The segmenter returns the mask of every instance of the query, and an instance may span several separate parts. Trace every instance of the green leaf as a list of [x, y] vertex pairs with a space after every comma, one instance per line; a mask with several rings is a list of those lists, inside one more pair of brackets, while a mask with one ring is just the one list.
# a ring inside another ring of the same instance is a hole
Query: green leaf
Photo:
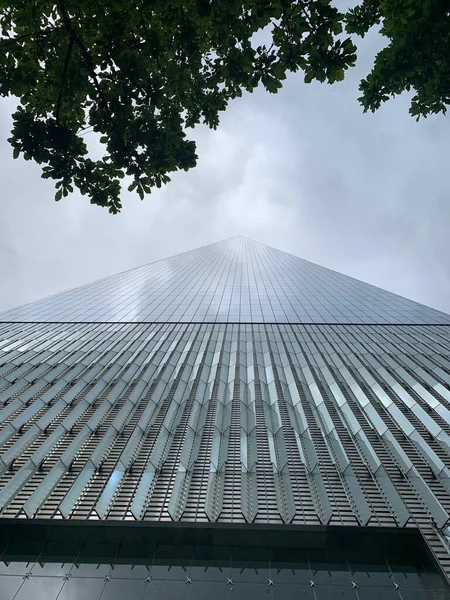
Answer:
[[272, 71], [273, 76], [279, 80], [284, 80], [286, 77], [286, 69], [280, 61], [273, 66], [271, 71]]
[[277, 93], [277, 92], [282, 86], [280, 82], [276, 79], [270, 76], [266, 76], [262, 78], [262, 82], [266, 89], [271, 93]]

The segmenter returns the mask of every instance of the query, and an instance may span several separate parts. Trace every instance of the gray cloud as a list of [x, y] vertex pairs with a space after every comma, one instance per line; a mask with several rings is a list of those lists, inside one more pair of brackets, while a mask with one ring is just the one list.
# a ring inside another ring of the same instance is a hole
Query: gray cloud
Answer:
[[359, 79], [369, 71], [374, 55], [381, 45], [376, 35], [370, 35], [361, 46], [358, 66], [340, 85], [303, 84], [301, 74], [289, 76], [282, 91], [276, 97], [259, 90], [231, 103], [216, 133], [200, 126], [193, 133], [198, 144], [199, 163], [195, 170], [175, 175], [167, 188], [153, 193], [142, 202], [125, 191], [123, 214], [113, 217], [77, 194], [55, 205], [52, 184], [41, 179], [38, 166], [13, 159], [6, 138], [10, 128], [11, 101], [0, 102], [0, 157], [2, 168], [0, 243], [1, 310], [132, 267], [240, 233], [450, 313], [450, 258], [447, 236], [450, 209], [446, 168], [450, 147], [450, 127], [448, 119], [440, 115], [417, 123], [407, 114], [409, 98], [405, 96], [389, 102], [375, 114], [362, 114], [357, 98]]

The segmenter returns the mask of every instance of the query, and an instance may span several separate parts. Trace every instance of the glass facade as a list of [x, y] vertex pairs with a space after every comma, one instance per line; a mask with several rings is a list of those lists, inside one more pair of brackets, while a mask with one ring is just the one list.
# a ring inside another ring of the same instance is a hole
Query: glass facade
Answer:
[[367, 323], [450, 324], [450, 316], [396, 295], [243, 237], [236, 237], [131, 270], [0, 314], [0, 321], [73, 322], [227, 322], [304, 323]]
[[226, 522], [404, 526], [426, 518], [443, 530], [450, 522], [450, 330], [449, 326], [174, 324], [4, 324], [0, 324], [0, 517], [95, 519]]
[[[450, 547], [450, 316], [244, 238], [238, 237], [201, 248], [0, 314], [0, 600], [139, 599], [271, 599], [441, 600], [449, 597]], [[273, 529], [302, 536], [275, 542]], [[111, 534], [113, 524], [124, 526], [120, 539]], [[54, 527], [59, 523], [70, 529], [36, 529], [37, 524]], [[196, 528], [209, 526], [216, 533], [199, 535]], [[370, 537], [358, 542], [359, 532]], [[102, 536], [91, 539], [101, 526]]]
[[[241, 538], [231, 546], [222, 542], [213, 544], [206, 539], [200, 544], [194, 543], [184, 534], [184, 544], [162, 543], [129, 543], [112, 539], [107, 542], [77, 541], [38, 541], [6, 540], [0, 560], [0, 597], [4, 600], [80, 600], [209, 600], [214, 597], [220, 600], [335, 600], [341, 598], [356, 600], [444, 600], [449, 597], [447, 585], [417, 535], [404, 535], [402, 546], [390, 534], [381, 536], [371, 533], [363, 545], [350, 533], [338, 544], [326, 534], [315, 547], [308, 547], [296, 531], [290, 529], [283, 537], [287, 546], [268, 545], [270, 534], [258, 532], [259, 542], [258, 547]], [[235, 532], [229, 529], [224, 538], [236, 538]]]

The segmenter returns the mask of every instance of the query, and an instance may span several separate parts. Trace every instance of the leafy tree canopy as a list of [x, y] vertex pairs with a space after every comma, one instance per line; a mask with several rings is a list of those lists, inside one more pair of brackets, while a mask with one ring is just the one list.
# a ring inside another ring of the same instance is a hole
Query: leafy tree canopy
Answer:
[[[328, 0], [58, 0], [0, 0], [0, 95], [17, 97], [21, 102], [13, 116], [12, 144], [14, 155], [43, 164], [43, 177], [56, 180], [56, 201], [69, 194], [75, 187], [95, 204], [107, 207], [112, 214], [121, 210], [121, 179], [131, 177], [130, 191], [136, 190], [140, 197], [169, 181], [169, 173], [196, 166], [196, 144], [186, 138], [186, 129], [202, 122], [215, 129], [218, 125], [220, 112], [226, 109], [228, 101], [262, 84], [269, 93], [277, 93], [288, 72], [302, 70], [305, 83], [315, 80], [331, 83], [344, 80], [345, 71], [356, 63], [356, 46], [348, 34], [364, 36], [371, 27], [381, 26], [380, 33], [388, 38], [390, 44], [378, 54], [373, 70], [361, 84], [363, 110], [375, 110], [391, 96], [412, 88], [416, 91], [410, 112], [417, 117], [445, 110], [450, 91], [448, 0], [366, 0], [344, 15]], [[100, 161], [89, 157], [85, 136], [90, 131], [98, 132], [105, 151]], [[253, 42], [255, 34], [264, 29], [271, 42], [259, 46]]]
[[450, 102], [450, 0], [363, 0], [361, 4], [349, 11], [345, 17], [346, 31], [363, 37], [374, 25], [381, 25], [380, 33], [388, 38], [388, 44], [376, 57], [373, 71], [361, 82], [360, 89], [363, 95], [359, 99], [365, 110], [375, 111], [388, 99], [405, 91], [415, 90], [415, 94], [411, 100], [410, 114], [418, 119], [433, 113], [446, 113], [446, 107]]

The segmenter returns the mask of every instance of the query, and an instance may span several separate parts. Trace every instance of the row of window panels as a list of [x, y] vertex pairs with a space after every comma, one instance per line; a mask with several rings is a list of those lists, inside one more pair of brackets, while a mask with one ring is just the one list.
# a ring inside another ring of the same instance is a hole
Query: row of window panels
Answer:
[[[265, 502], [260, 504], [260, 509], [256, 521], [267, 522], [281, 522], [278, 513], [275, 493], [264, 483], [258, 489], [258, 497], [265, 497]], [[334, 481], [332, 489], [333, 497], [336, 502], [335, 511], [340, 515], [331, 521], [339, 523], [345, 522], [356, 524], [351, 507], [348, 509], [348, 501], [345, 494], [336, 495], [335, 487], [338, 481]], [[158, 518], [167, 506], [171, 488], [167, 481], [164, 484], [164, 492], [159, 498], [157, 494], [146, 511], [146, 519]], [[225, 492], [222, 517], [218, 521], [235, 519], [240, 517], [240, 503], [238, 492], [234, 493], [234, 502], [229, 504], [226, 497], [233, 495]], [[44, 517], [54, 516], [65, 493], [70, 486], [70, 481], [55, 493], [51, 501], [47, 502], [44, 509], [38, 515]], [[182, 519], [187, 520], [193, 510], [198, 517], [204, 502], [205, 496], [198, 493], [197, 488], [194, 484], [190, 490], [191, 499], [187, 504], [186, 513]], [[92, 512], [92, 508], [99, 493], [99, 488], [94, 488], [88, 491], [83, 499], [84, 511], [81, 506], [75, 513], [74, 517], [88, 516]], [[131, 500], [134, 489], [134, 484], [127, 495], [128, 497], [119, 502], [115, 503], [115, 511], [111, 511], [110, 517], [123, 517]], [[17, 513], [30, 493], [38, 487], [38, 481], [23, 494], [20, 494], [11, 508], [11, 513]], [[386, 506], [379, 505], [379, 520], [384, 516], [384, 524], [392, 524], [392, 519]], [[309, 513], [309, 520], [317, 522], [317, 517], [314, 517], [314, 509], [312, 504], [308, 511], [303, 504], [303, 514]], [[297, 518], [294, 522], [298, 522]]]
[[[409, 304], [408, 302], [404, 300], [388, 294], [387, 295], [387, 296], [391, 298], [393, 302], [397, 302], [401, 305], [405, 305], [405, 301], [407, 305]], [[350, 289], [353, 287], [355, 287], [355, 282], [351, 282]], [[333, 274], [330, 275], [328, 272], [327, 275], [328, 279], [331, 276], [333, 280]], [[378, 294], [380, 293], [386, 295], [386, 294], [384, 291], [384, 293], [380, 291], [381, 292], [377, 292]], [[420, 307], [419, 310], [422, 309], [422, 310], [426, 309], [424, 307]], [[339, 276], [338, 276], [341, 280], [343, 278]], [[363, 293], [362, 297], [364, 298], [365, 296]], [[328, 281], [328, 288], [330, 287]], [[370, 290], [370, 288], [366, 288], [369, 290]], [[342, 281], [346, 281], [345, 279]], [[270, 280], [271, 279], [267, 280], [270, 281]], [[287, 283], [283, 284], [286, 285], [286, 284]], [[97, 296], [99, 295], [97, 294], [96, 294]], [[98, 283], [97, 286], [98, 288]]]
[[[431, 566], [402, 567], [391, 563], [390, 559], [380, 562], [377, 554], [376, 563], [363, 565], [357, 560], [361, 555], [359, 550], [339, 552], [338, 562], [328, 566], [315, 562], [315, 552], [300, 552], [299, 562], [295, 561], [292, 551], [283, 552], [290, 558], [287, 564], [267, 559], [267, 549], [262, 547], [249, 553], [248, 549], [234, 548], [225, 561], [226, 548], [192, 548], [190, 559], [183, 562], [168, 563], [161, 559], [170, 548], [166, 547], [158, 548], [154, 558], [147, 566], [127, 566], [119, 563], [115, 546], [88, 545], [83, 547], [76, 564], [44, 562], [50, 548], [41, 554], [37, 563], [10, 562], [0, 563], [0, 590], [7, 593], [15, 584], [19, 584], [14, 592], [28, 595], [32, 588], [39, 599], [39, 592], [49, 592], [59, 582], [59, 591], [65, 584], [67, 592], [78, 590], [87, 594], [96, 593], [102, 584], [102, 597], [115, 598], [113, 592], [129, 593], [149, 584], [154, 586], [151, 590], [169, 594], [176, 589], [185, 598], [207, 598], [199, 593], [208, 590], [217, 593], [218, 597], [240, 597], [245, 592], [253, 597], [294, 598], [309, 594], [310, 598], [319, 600], [332, 597], [331, 593], [346, 597], [359, 598], [392, 598], [424, 599], [429, 598], [446, 598], [446, 584]], [[112, 564], [87, 564], [80, 561], [82, 556], [100, 555], [116, 556]], [[3, 558], [13, 555], [15, 549], [11, 548], [3, 553]], [[219, 551], [221, 557], [219, 561], [210, 558]], [[208, 566], [203, 566], [205, 557], [209, 559]], [[188, 547], [183, 550], [187, 557]], [[69, 554], [74, 550], [69, 547]], [[297, 595], [291, 595], [294, 590]]]
[[[397, 298], [380, 290], [378, 293], [388, 297], [394, 303], [393, 307], [397, 301], [399, 307], [401, 306], [403, 310], [412, 307], [412, 311], [420, 313], [424, 311], [433, 314], [433, 311], [431, 311], [425, 307], [415, 307], [413, 303]], [[96, 301], [98, 304], [99, 293], [98, 284], [93, 284], [97, 286], [95, 297], [96, 295]], [[293, 297], [296, 299], [300, 295], [301, 298], [301, 289], [299, 295], [297, 290]], [[44, 301], [44, 305], [51, 303], [51, 299]], [[345, 297], [345, 304], [349, 304], [349, 299]], [[271, 294], [275, 299], [277, 296], [277, 294], [273, 293]], [[360, 298], [368, 298], [364, 293]], [[379, 302], [381, 307], [385, 307], [383, 302]], [[37, 303], [33, 305], [37, 308], [41, 303]], [[343, 302], [343, 298], [341, 295], [340, 301], [341, 305]], [[265, 296], [268, 293], [264, 290], [262, 291]], [[378, 303], [376, 301], [374, 305], [375, 307]], [[71, 293], [72, 294], [78, 293], [76, 291]], [[369, 302], [369, 307], [373, 306]], [[330, 287], [328, 284], [328, 291]], [[194, 297], [196, 295], [190, 294]], [[358, 294], [355, 295], [358, 297]], [[308, 298], [307, 296], [304, 298]], [[303, 287], [304, 290], [304, 284]]]
[[[65, 490], [63, 488], [53, 499], [53, 501], [49, 502], [47, 508], [41, 512], [41, 516], [46, 516], [49, 510], [51, 515], [57, 508]], [[92, 489], [85, 499], [90, 511], [92, 509], [93, 501], [98, 493], [98, 489], [95, 493]], [[193, 500], [191, 500], [191, 504], [198, 507], [199, 499], [201, 506], [202, 497], [197, 495], [194, 485], [193, 492]], [[26, 496], [21, 495], [18, 496], [15, 508], [19, 509], [26, 497]], [[158, 505], [159, 498], [155, 497], [153, 504], [154, 507]], [[260, 493], [267, 493], [267, 488], [263, 488], [257, 491]], [[346, 503], [346, 499], [343, 494], [341, 497], [341, 503]], [[274, 501], [272, 510], [276, 515], [276, 504]], [[228, 511], [226, 509], [226, 498], [225, 496], [224, 505], [224, 509], [225, 515]], [[351, 509], [346, 512], [351, 515]], [[149, 513], [153, 512], [149, 506]], [[30, 489], [35, 489], [36, 484]], [[387, 513], [386, 508], [383, 512]], [[147, 518], [151, 517], [148, 513]], [[31, 493], [29, 489], [27, 493]], [[93, 491], [95, 495], [91, 495]], [[382, 514], [381, 509], [379, 514]], [[272, 521], [273, 519], [274, 515], [272, 515]], [[342, 508], [340, 512], [342, 513]]]
[[[430, 392], [433, 396], [433, 393], [436, 397], [436, 391], [435, 390], [431, 390], [431, 392]], [[442, 398], [439, 396], [437, 396], [441, 401], [442, 401]]]
[[73, 578], [66, 581], [61, 577], [32, 577], [25, 579], [20, 576], [0, 576], [0, 593], [3, 600], [78, 600], [82, 598], [86, 600], [209, 600], [213, 597], [218, 600], [286, 600], [335, 600], [340, 597], [346, 600], [431, 600], [448, 600], [448, 590], [440, 588], [421, 589], [399, 587], [391, 582], [390, 586], [371, 585], [367, 587], [348, 585], [321, 585], [263, 584], [253, 583], [229, 584], [216, 582], [138, 581], [126, 579], [105, 580], [93, 578]]
[[373, 584], [388, 586], [393, 581], [404, 587], [419, 587], [421, 582], [442, 580], [435, 566], [423, 552], [414, 546], [414, 550], [406, 548], [399, 551], [398, 541], [392, 547], [387, 540], [372, 539], [373, 546], [367, 547], [359, 541], [353, 546], [349, 538], [347, 547], [333, 544], [317, 548], [289, 547], [266, 547], [260, 529], [261, 545], [255, 547], [181, 544], [176, 547], [164, 544], [153, 545], [132, 543], [67, 541], [45, 542], [18, 540], [8, 541], [0, 554], [0, 575], [28, 575], [53, 576], [70, 574], [74, 577], [87, 577], [102, 578], [109, 574], [114, 578], [170, 580], [184, 581], [188, 576], [198, 581], [203, 580], [222, 582], [228, 577], [235, 579], [237, 583], [251, 582], [265, 583], [269, 578], [278, 583], [306, 584], [312, 580], [318, 584], [334, 585], [353, 581], [362, 586]]
[[[6, 407], [8, 415], [6, 415], [5, 423], [9, 422], [18, 415], [25, 410], [26, 404], [22, 405], [17, 401], [7, 401]], [[440, 395], [433, 389], [429, 386], [429, 393], [441, 404], [445, 406], [449, 404], [448, 400]], [[429, 411], [430, 407], [424, 403], [423, 399], [414, 392], [414, 390], [410, 390], [410, 394], [415, 400], [418, 405], [424, 407]], [[448, 427], [448, 423], [437, 413], [433, 412], [434, 420], [443, 427]], [[14, 393], [12, 389], [9, 393], [13, 399]], [[64, 394], [60, 393], [55, 398], [64, 396]], [[120, 380], [114, 380], [113, 384], [117, 384]], [[42, 411], [46, 409], [43, 407], [38, 410]], [[386, 389], [386, 385], [382, 382], [381, 383]], [[50, 401], [50, 406], [52, 405], [52, 401]], [[39, 393], [36, 397], [40, 397]], [[131, 382], [131, 387], [134, 385]], [[11, 404], [11, 409], [9, 408]], [[13, 412], [11, 413], [12, 408]]]
[[[38, 356], [39, 348], [34, 352], [30, 349], [24, 353], [23, 351], [19, 353], [16, 359], [13, 357], [9, 358], [14, 362], [4, 364], [0, 370], [0, 374], [6, 376], [9, 382], [30, 372], [33, 379], [37, 379], [40, 370], [45, 369], [45, 364], [37, 369], [34, 363], [42, 364], [42, 360], [32, 360], [32, 362], [24, 362], [33, 358], [33, 355]], [[412, 355], [416, 354], [418, 350], [426, 356], [435, 345], [434, 352], [445, 352], [448, 356], [448, 350], [444, 347], [432, 342], [437, 340], [437, 333], [436, 328], [432, 330], [435, 338], [423, 335], [424, 329], [419, 327], [413, 328], [415, 347], [411, 346], [411, 341], [404, 347], [408, 353], [410, 346], [412, 351]], [[363, 352], [373, 352], [375, 357], [380, 351], [375, 344], [368, 339], [367, 331], [375, 332], [377, 335], [374, 339], [379, 338], [378, 333], [379, 328], [366, 326], [359, 326], [356, 332], [349, 332], [348, 328], [343, 334], [348, 338], [348, 341], [361, 348]], [[315, 343], [320, 344], [324, 343], [326, 344], [336, 338], [335, 331], [343, 330], [341, 326], [333, 326], [333, 328], [329, 327], [323, 327], [326, 332], [326, 336], [325, 340], [313, 340], [318, 336], [310, 331], [308, 335]], [[89, 355], [87, 347], [92, 345], [92, 326], [88, 326], [87, 330], [90, 336], [80, 338], [78, 344], [82, 344], [83, 352], [83, 359], [88, 359]], [[149, 336], [144, 336], [144, 342], [138, 340], [132, 343], [131, 348], [125, 335], [121, 340], [122, 347], [126, 343], [131, 352], [138, 350], [142, 343], [147, 346], [145, 341]], [[69, 353], [75, 350], [73, 343], [64, 351], [57, 352], [54, 355], [56, 360], [64, 359], [65, 356], [69, 357]], [[160, 335], [168, 327], [155, 328], [155, 326], [150, 326], [150, 337], [156, 334]], [[300, 334], [300, 327], [289, 326], [288, 332], [295, 331], [301, 340], [304, 336]], [[53, 339], [54, 332], [50, 331], [48, 344], [55, 348], [55, 342]], [[117, 347], [118, 343], [116, 339], [115, 343], [116, 347], [115, 352], [116, 360], [120, 355], [121, 347]], [[51, 368], [54, 363], [52, 356], [46, 356], [46, 360], [49, 361], [47, 368]], [[411, 327], [405, 326], [400, 329], [396, 327], [395, 331], [405, 332], [405, 330], [411, 331]], [[235, 333], [230, 334], [233, 336], [238, 335], [237, 326], [233, 326]], [[386, 345], [386, 340], [380, 340], [380, 348]], [[425, 344], [419, 344], [418, 338], [424, 338]], [[99, 355], [92, 351], [92, 361]], [[172, 326], [174, 330], [181, 332], [182, 328]], [[19, 344], [25, 344], [25, 340], [19, 339]], [[145, 358], [145, 354], [142, 349], [140, 356]], [[59, 345], [67, 345], [64, 339]], [[17, 351], [12, 351], [12, 355], [17, 354]], [[438, 355], [434, 357], [441, 362]], [[4, 360], [8, 360], [8, 356], [4, 356]], [[69, 369], [70, 360], [66, 365]], [[108, 346], [108, 342], [101, 344]], [[211, 326], [210, 327], [224, 327], [222, 326]], [[30, 341], [34, 341], [32, 335]], [[336, 344], [340, 343], [338, 338]], [[394, 348], [388, 352], [395, 351]], [[113, 343], [109, 341], [109, 346]], [[391, 327], [390, 332], [394, 331]], [[321, 338], [324, 336], [321, 333]], [[386, 353], [386, 350], [381, 351]], [[80, 327], [78, 324], [76, 327]], [[446, 328], [440, 328], [441, 330]], [[445, 369], [445, 363], [443, 365]]]
[[[436, 391], [432, 389], [431, 389], [430, 393], [440, 400], [442, 403], [442, 397], [438, 395]], [[439, 415], [435, 416], [436, 420], [439, 420]], [[419, 399], [419, 403], [421, 402], [423, 405], [423, 401]], [[445, 403], [445, 400], [444, 401]]]
[[[234, 278], [234, 285], [230, 288], [231, 278], [217, 276], [212, 284], [207, 280], [203, 283], [195, 279], [195, 275], [191, 270], [187, 276], [191, 287], [187, 288], [183, 281], [178, 277], [177, 286], [182, 287], [186, 297], [193, 299], [206, 295], [210, 295], [214, 298], [235, 295], [239, 297], [255, 299], [259, 297], [276, 299], [288, 297], [294, 302], [299, 297], [309, 303], [331, 302], [336, 301], [347, 306], [350, 305], [361, 306], [361, 299], [368, 308], [378, 307], [383, 308], [383, 300], [390, 299], [390, 310], [431, 311], [426, 307], [418, 306], [407, 299], [399, 298], [383, 290], [376, 290], [373, 294], [371, 289], [358, 282], [352, 285], [348, 285], [348, 280], [338, 274], [340, 288], [343, 284], [350, 291], [350, 295], [342, 294], [342, 287], [338, 292], [334, 285], [333, 277], [327, 281], [326, 286], [314, 286], [308, 285], [308, 281], [302, 280], [302, 285], [298, 288], [298, 282], [294, 283], [295, 292], [291, 292], [290, 284], [292, 279], [283, 277], [282, 286], [274, 279], [265, 279], [263, 274], [260, 279], [247, 281], [237, 272]], [[111, 291], [114, 291], [114, 284], [112, 279], [113, 285], [105, 286], [103, 282], [99, 282], [65, 293], [33, 303], [28, 307], [37, 310], [41, 307], [53, 305], [65, 300], [65, 308], [81, 299], [86, 298], [95, 290], [94, 296], [101, 301], [101, 294], [111, 298]], [[160, 291], [157, 282], [152, 282], [152, 287], [143, 292], [138, 292], [131, 286], [120, 296], [124, 299], [128, 298], [145, 302], [153, 300], [158, 301], [179, 297], [180, 293], [173, 287], [166, 287], [170, 280], [161, 281]], [[110, 306], [116, 302], [126, 304], [127, 300], [119, 300], [116, 296]], [[241, 290], [241, 281], [246, 286]]]
[[[175, 331], [181, 332], [186, 329], [186, 325], [138, 324], [45, 324], [0, 324], [0, 350], [3, 357], [2, 361], [28, 361], [38, 352], [49, 349], [48, 359], [56, 355], [61, 356], [61, 352], [82, 349], [84, 354], [95, 346], [101, 350], [107, 350], [115, 345], [118, 351], [125, 344], [130, 344], [131, 351], [135, 350], [143, 343], [143, 350], [156, 332]], [[302, 339], [306, 336], [316, 343], [338, 342], [347, 340], [352, 341], [359, 347], [377, 353], [379, 348], [395, 352], [395, 348], [411, 348], [413, 354], [418, 351], [426, 354], [431, 350], [442, 352], [448, 356], [449, 332], [445, 326], [429, 326], [425, 327], [409, 325], [398, 327], [386, 325], [323, 325], [306, 324], [302, 325], [290, 325], [270, 326], [270, 330], [293, 331]], [[251, 325], [205, 325], [194, 326], [209, 330], [218, 328], [222, 331], [231, 329], [234, 336], [256, 329]], [[5, 367], [0, 367], [0, 376], [5, 375]], [[263, 331], [259, 326], [258, 331]]]

